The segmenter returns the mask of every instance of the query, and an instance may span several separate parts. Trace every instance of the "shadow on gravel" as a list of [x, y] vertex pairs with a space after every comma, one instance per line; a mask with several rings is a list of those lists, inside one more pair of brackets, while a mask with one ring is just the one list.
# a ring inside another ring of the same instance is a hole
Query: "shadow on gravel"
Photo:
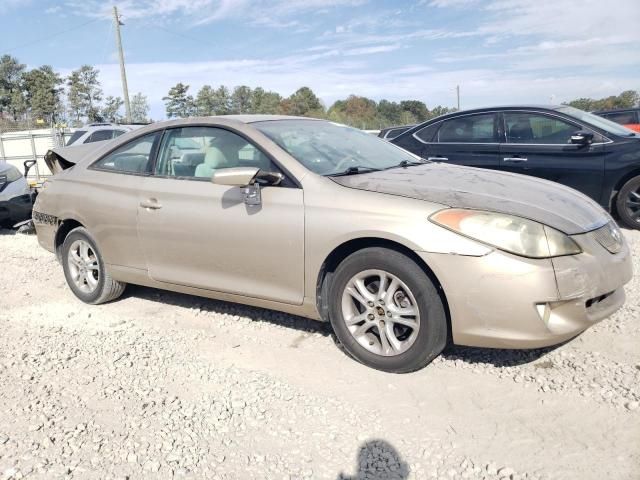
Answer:
[[356, 475], [352, 477], [340, 472], [336, 480], [405, 480], [408, 478], [410, 471], [409, 465], [402, 459], [394, 447], [386, 441], [382, 440], [372, 440], [365, 443], [360, 447], [356, 461]]
[[327, 337], [332, 335], [332, 330], [330, 324], [280, 312], [228, 302], [220, 301], [196, 296], [129, 284], [122, 298], [133, 297], [155, 302], [193, 309], [194, 308], [210, 313], [224, 315], [246, 317], [257, 323], [261, 322], [311, 333], [317, 333]]
[[448, 346], [442, 354], [443, 358], [450, 361], [460, 360], [466, 363], [473, 364], [489, 364], [498, 367], [510, 367], [528, 364], [536, 361], [564, 344], [560, 344], [555, 346], [545, 348], [525, 350], [494, 349], [457, 346]]

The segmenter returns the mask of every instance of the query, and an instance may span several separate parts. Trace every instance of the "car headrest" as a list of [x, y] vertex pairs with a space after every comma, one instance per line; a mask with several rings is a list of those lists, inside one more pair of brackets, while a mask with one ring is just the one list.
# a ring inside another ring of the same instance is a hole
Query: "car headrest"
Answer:
[[215, 169], [222, 168], [226, 167], [227, 163], [226, 158], [220, 149], [212, 146], [207, 148], [205, 152], [204, 163], [209, 167]]

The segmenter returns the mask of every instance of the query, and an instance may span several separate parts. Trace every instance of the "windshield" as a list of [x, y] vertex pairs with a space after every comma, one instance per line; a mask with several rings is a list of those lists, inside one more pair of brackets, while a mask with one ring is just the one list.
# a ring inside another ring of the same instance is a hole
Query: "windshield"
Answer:
[[66, 146], [69, 146], [76, 142], [79, 138], [83, 136], [86, 132], [85, 130], [76, 130], [69, 139], [66, 144]]
[[352, 168], [362, 172], [393, 167], [403, 162], [418, 162], [420, 158], [375, 136], [356, 129], [325, 121], [292, 119], [286, 120], [255, 122], [253, 125], [311, 171], [321, 175], [331, 175], [338, 174]]
[[586, 112], [582, 110], [567, 106], [557, 108], [557, 110], [601, 129], [612, 134], [625, 137], [634, 135], [634, 132], [614, 122], [594, 114]]

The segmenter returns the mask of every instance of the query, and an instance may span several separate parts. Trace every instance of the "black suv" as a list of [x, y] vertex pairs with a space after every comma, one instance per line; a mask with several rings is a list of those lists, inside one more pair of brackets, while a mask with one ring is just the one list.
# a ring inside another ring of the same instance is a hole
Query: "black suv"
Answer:
[[390, 141], [428, 160], [507, 171], [544, 178], [572, 187], [591, 197], [606, 209], [618, 215], [621, 222], [628, 227], [640, 229], [640, 135], [604, 118], [567, 106], [550, 107], [544, 106], [512, 106], [461, 111], [435, 118], [413, 127]]

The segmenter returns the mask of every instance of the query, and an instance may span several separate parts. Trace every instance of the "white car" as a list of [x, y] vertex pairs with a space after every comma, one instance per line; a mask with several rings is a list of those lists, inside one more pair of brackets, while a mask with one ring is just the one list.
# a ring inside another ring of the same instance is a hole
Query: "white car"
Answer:
[[133, 130], [140, 125], [122, 125], [110, 123], [92, 123], [76, 130], [69, 139], [66, 144], [66, 146], [75, 146], [90, 143], [114, 139], [125, 133]]

